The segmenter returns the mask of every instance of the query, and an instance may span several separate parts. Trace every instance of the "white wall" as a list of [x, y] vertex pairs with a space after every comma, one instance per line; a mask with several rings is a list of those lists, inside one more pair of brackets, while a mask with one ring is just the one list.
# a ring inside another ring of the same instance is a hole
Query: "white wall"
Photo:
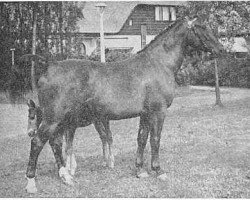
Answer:
[[108, 48], [133, 48], [132, 53], [135, 53], [141, 49], [141, 37], [136, 35], [120, 35], [118, 36], [106, 36], [105, 39], [105, 47]]
[[91, 55], [91, 54], [97, 47], [97, 42], [98, 38], [85, 38], [83, 44], [84, 42], [84, 44], [86, 48], [86, 55]]
[[227, 51], [232, 52], [248, 52], [247, 43], [245, 39], [246, 38], [240, 37], [233, 37], [235, 38], [231, 38], [230, 40], [226, 38], [222, 38], [218, 40], [223, 44], [223, 45]]
[[[105, 36], [105, 48], [115, 49], [118, 48], [122, 49], [123, 48], [133, 48], [132, 53], [135, 53], [141, 50], [141, 36], [139, 35], [114, 35], [112, 36]], [[100, 40], [97, 38], [87, 38], [83, 40], [86, 47], [86, 54], [89, 55], [94, 51], [97, 46], [97, 40]], [[156, 36], [147, 36], [146, 39], [147, 44]]]

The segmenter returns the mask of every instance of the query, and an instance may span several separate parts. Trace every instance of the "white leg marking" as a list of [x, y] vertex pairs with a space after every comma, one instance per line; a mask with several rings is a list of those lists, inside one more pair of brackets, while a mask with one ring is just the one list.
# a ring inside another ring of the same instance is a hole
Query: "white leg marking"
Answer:
[[37, 191], [35, 180], [35, 178], [27, 178], [28, 182], [26, 188], [25, 188], [28, 193], [36, 193]]
[[165, 173], [162, 174], [157, 177], [158, 178], [164, 181], [167, 180], [167, 174]]
[[67, 155], [66, 158], [66, 168], [65, 166], [66, 170], [70, 171], [70, 155]]
[[145, 178], [149, 177], [149, 174], [145, 171], [146, 172], [142, 172], [142, 173], [138, 175], [138, 178]]
[[114, 155], [112, 154], [110, 155], [109, 156], [109, 167], [113, 169], [114, 167]]
[[108, 143], [107, 142], [103, 142], [103, 166], [109, 166], [109, 162], [108, 164], [109, 160], [108, 147]]
[[61, 167], [59, 171], [59, 175], [65, 184], [72, 185], [74, 185], [73, 181], [73, 177], [69, 174], [68, 170], [64, 167]]
[[148, 172], [144, 169], [139, 169], [141, 170], [137, 171], [137, 176], [136, 174], [137, 178], [145, 178], [149, 177], [149, 176]]
[[77, 166], [76, 159], [75, 160], [75, 155], [73, 154], [69, 155], [67, 155], [66, 165], [66, 169], [69, 171], [70, 175], [74, 176]]

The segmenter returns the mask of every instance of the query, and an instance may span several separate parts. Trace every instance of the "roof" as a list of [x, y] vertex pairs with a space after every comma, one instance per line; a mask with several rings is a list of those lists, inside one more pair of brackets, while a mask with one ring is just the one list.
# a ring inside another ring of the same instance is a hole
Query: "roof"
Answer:
[[[187, 2], [181, 1], [147, 1], [143, 0], [145, 1], [101, 1], [103, 2], [107, 5], [105, 9], [104, 16], [104, 32], [107, 33], [115, 33], [119, 32], [126, 20], [130, 15], [135, 7], [140, 4], [153, 5], [163, 5], [178, 6], [183, 5]], [[82, 33], [99, 33], [100, 29], [100, 17], [98, 9], [95, 5], [99, 3], [95, 1], [88, 1], [90, 2], [86, 2], [85, 6], [82, 12], [83, 12], [84, 17], [82, 20], [78, 21], [79, 32]]]

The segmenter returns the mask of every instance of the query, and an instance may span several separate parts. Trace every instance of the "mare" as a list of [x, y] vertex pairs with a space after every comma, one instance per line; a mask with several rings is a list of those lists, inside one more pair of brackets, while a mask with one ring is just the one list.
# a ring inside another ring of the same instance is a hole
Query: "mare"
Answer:
[[[138, 145], [136, 155], [135, 164], [138, 178], [147, 176], [147, 172], [143, 168], [143, 153], [150, 133], [151, 159], [151, 169], [156, 172], [158, 178], [162, 179], [166, 179], [166, 174], [160, 166], [159, 151], [162, 128], [166, 114], [167, 109], [171, 104], [174, 98], [175, 83], [174, 72], [179, 69], [183, 61], [185, 54], [192, 48], [219, 54], [223, 51], [222, 45], [217, 40], [209, 29], [201, 25], [197, 18], [191, 20], [184, 18], [178, 20], [172, 25], [164, 30], [142, 50], [132, 57], [124, 61], [109, 63], [104, 63], [75, 59], [62, 61], [49, 64], [42, 74], [36, 78], [37, 82], [39, 106], [42, 108], [42, 121], [36, 132], [32, 137], [30, 155], [26, 174], [28, 181], [26, 188], [28, 192], [36, 192], [35, 177], [38, 156], [44, 145], [48, 140], [52, 148], [59, 170], [59, 174], [66, 183], [70, 182], [71, 178], [69, 173], [65, 168], [65, 164], [62, 155], [62, 133], [76, 127], [78, 120], [84, 120], [93, 123], [109, 146], [109, 155], [112, 156], [112, 146], [113, 142], [112, 135], [109, 124], [110, 120], [120, 120], [129, 118], [140, 117], [140, 121], [137, 140]], [[10, 96], [13, 101], [22, 95], [23, 93], [10, 88]]]

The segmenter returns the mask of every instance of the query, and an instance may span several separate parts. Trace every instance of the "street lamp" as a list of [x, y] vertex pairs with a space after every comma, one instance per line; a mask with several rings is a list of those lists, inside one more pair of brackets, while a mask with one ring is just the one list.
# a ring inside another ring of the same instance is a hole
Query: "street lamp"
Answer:
[[104, 10], [107, 5], [106, 4], [102, 2], [102, 3], [95, 4], [97, 5], [95, 6], [99, 8], [100, 18], [100, 44], [101, 58], [101, 62], [105, 62], [105, 53], [104, 38], [104, 33], [103, 22], [103, 18]]
[[10, 50], [12, 53], [12, 66], [14, 66], [14, 54], [15, 48], [11, 48]]

